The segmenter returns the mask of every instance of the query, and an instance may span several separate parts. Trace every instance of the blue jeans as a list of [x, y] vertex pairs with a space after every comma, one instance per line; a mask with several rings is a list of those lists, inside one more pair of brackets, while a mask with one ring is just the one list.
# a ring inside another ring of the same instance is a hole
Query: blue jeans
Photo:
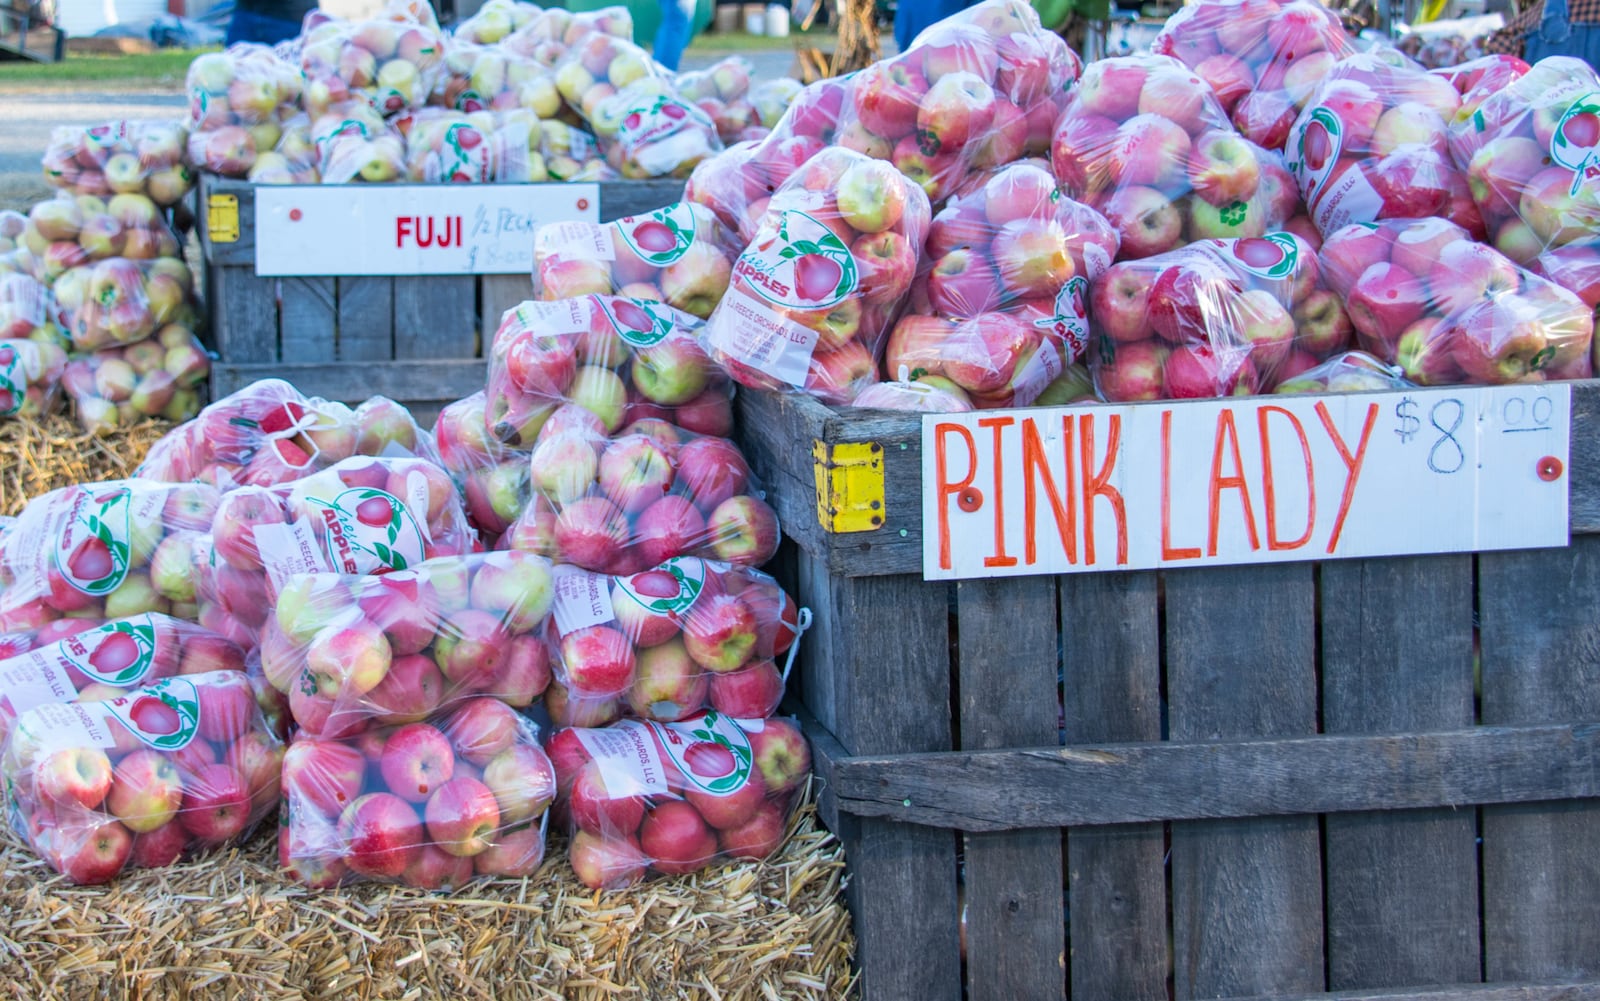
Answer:
[[264, 16], [243, 10], [236, 7], [229, 24], [226, 42], [230, 46], [238, 42], [252, 42], [271, 45], [283, 40], [296, 37], [300, 32], [301, 25], [297, 22]]
[[970, 5], [970, 0], [898, 0], [894, 21], [894, 37], [900, 51], [904, 52], [911, 44], [914, 38], [932, 24], [958, 13]]
[[660, 0], [661, 20], [654, 46], [654, 58], [668, 69], [677, 71], [683, 50], [689, 45], [691, 35], [691, 18], [695, 9], [695, 0]]

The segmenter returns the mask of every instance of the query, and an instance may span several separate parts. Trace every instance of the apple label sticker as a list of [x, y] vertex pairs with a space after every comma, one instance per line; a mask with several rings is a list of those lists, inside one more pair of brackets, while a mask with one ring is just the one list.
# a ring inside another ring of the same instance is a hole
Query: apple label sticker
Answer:
[[43, 750], [80, 747], [109, 748], [116, 746], [115, 738], [107, 722], [111, 717], [102, 703], [58, 703], [36, 706], [28, 716], [17, 722], [12, 740], [33, 742]]
[[748, 296], [732, 295], [724, 299], [725, 314], [720, 308], [714, 316], [709, 340], [712, 346], [739, 361], [792, 386], [804, 386], [818, 338], [817, 332], [792, 321]]
[[591, 313], [591, 304], [587, 296], [552, 302], [525, 301], [516, 307], [516, 320], [521, 329], [535, 331], [541, 334], [576, 334], [588, 331]]
[[1312, 208], [1313, 218], [1320, 232], [1330, 233], [1353, 223], [1370, 222], [1378, 218], [1383, 206], [1383, 199], [1370, 184], [1359, 167], [1351, 167], [1343, 172], [1317, 196]]
[[627, 719], [602, 729], [578, 728], [575, 732], [579, 741], [597, 764], [608, 795], [613, 799], [633, 795], [666, 795], [670, 793], [657, 739], [648, 724]]
[[682, 258], [692, 245], [696, 235], [696, 222], [694, 212], [687, 203], [678, 202], [644, 215], [625, 217], [615, 223], [617, 233], [621, 240], [636, 256], [653, 267], [666, 268]]
[[253, 534], [261, 563], [275, 591], [281, 591], [293, 575], [303, 573], [326, 572], [334, 569], [319, 557], [315, 534], [308, 520], [300, 518], [285, 524], [261, 524], [253, 527]]
[[106, 484], [76, 488], [72, 495], [72, 506], [60, 528], [54, 557], [57, 569], [69, 585], [85, 594], [103, 596], [118, 588], [128, 573], [131, 553], [132, 525], [160, 525], [146, 515], [147, 504], [140, 504], [140, 520], [134, 521], [133, 491], [125, 484]]
[[[1023, 407], [1031, 405], [1055, 379], [1063, 373], [1064, 367], [1059, 350], [1054, 342], [1047, 338], [1040, 345], [1038, 349], [1017, 373], [1012, 406]], [[1081, 353], [1081, 348], [1072, 348], [1072, 342], [1068, 342], [1068, 346], [1077, 353]]]
[[753, 756], [748, 737], [731, 719], [718, 713], [708, 711], [704, 715], [675, 723], [652, 723], [667, 755], [684, 777], [685, 784], [716, 797], [730, 796], [748, 784], [753, 767]]
[[536, 258], [555, 256], [575, 260], [615, 261], [615, 247], [610, 229], [606, 226], [580, 221], [563, 221], [541, 226], [537, 231], [536, 242]]
[[36, 372], [40, 369], [36, 347], [28, 341], [0, 341], [0, 416], [9, 416], [19, 412], [26, 400], [27, 374], [30, 369]]

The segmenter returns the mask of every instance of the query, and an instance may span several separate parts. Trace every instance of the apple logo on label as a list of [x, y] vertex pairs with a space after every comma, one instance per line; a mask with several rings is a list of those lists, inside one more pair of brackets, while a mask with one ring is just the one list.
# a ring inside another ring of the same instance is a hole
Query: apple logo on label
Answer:
[[1589, 93], [1580, 97], [1568, 107], [1551, 135], [1549, 150], [1551, 159], [1555, 164], [1573, 171], [1575, 175], [1571, 192], [1575, 194], [1592, 173], [1590, 169], [1600, 158], [1596, 155], [1600, 146], [1600, 94]]

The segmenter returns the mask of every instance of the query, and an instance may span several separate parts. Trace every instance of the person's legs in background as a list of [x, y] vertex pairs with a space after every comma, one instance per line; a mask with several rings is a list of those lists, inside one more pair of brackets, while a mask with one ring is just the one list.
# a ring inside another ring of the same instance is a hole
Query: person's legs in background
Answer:
[[689, 43], [691, 35], [691, 21], [695, 8], [695, 0], [660, 0], [661, 21], [655, 41], [653, 56], [661, 64], [674, 71], [678, 69], [682, 53]]
[[236, 7], [230, 21], [226, 39], [227, 46], [240, 42], [252, 42], [271, 45], [283, 40], [296, 37], [300, 32], [301, 24], [260, 15]]

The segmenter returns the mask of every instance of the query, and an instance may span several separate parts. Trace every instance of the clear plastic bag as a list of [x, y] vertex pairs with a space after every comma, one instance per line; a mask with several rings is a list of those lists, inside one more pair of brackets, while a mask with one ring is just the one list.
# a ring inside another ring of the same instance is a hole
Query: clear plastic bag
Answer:
[[1282, 379], [1273, 391], [1280, 394], [1355, 392], [1383, 392], [1414, 387], [1397, 366], [1387, 365], [1366, 352], [1351, 351], [1339, 354], [1302, 372], [1294, 373]]
[[303, 32], [300, 51], [304, 107], [315, 119], [336, 106], [353, 99], [364, 102], [386, 117], [422, 107], [433, 90], [444, 60], [444, 36], [433, 21], [430, 7], [425, 18], [414, 20], [406, 11], [387, 18], [358, 22], [327, 20]]
[[543, 629], [555, 593], [550, 562], [543, 557], [524, 552], [492, 552], [430, 560], [380, 576], [306, 574], [293, 577], [280, 589], [276, 607], [261, 634], [260, 668], [270, 684], [288, 696], [292, 715], [303, 733], [338, 738], [356, 735], [369, 725], [416, 721], [475, 696], [486, 695], [520, 708], [528, 706], [543, 693], [550, 681], [551, 659]]
[[126, 869], [169, 866], [186, 854], [246, 839], [278, 806], [283, 747], [262, 716], [246, 676], [233, 670], [175, 678], [101, 702], [40, 706], [18, 717], [7, 738], [0, 767], [6, 777], [11, 824], [50, 866], [77, 884], [105, 883]]
[[1349, 347], [1352, 327], [1341, 306], [1341, 298], [1326, 287], [1312, 247], [1292, 234], [1279, 232], [1259, 238], [1202, 241], [1156, 257], [1118, 263], [1093, 284], [1090, 314], [1095, 335], [1089, 358], [1098, 390], [1109, 401], [1222, 397], [1268, 391], [1288, 372], [1300, 372]]
[[68, 324], [68, 333], [75, 351], [93, 351], [116, 346], [125, 346], [149, 339], [166, 326], [174, 324], [191, 329], [198, 319], [193, 293], [192, 276], [184, 262], [174, 257], [159, 257], [147, 261], [113, 257], [71, 269], [56, 278], [51, 288]]
[[148, 340], [76, 356], [66, 363], [62, 383], [73, 403], [80, 426], [91, 433], [105, 434], [117, 428], [130, 426], [152, 416], [179, 423], [196, 417], [205, 401], [206, 384], [211, 368], [211, 358], [189, 327], [170, 323]]
[[530, 498], [499, 543], [500, 547], [532, 551], [597, 573], [634, 574], [675, 556], [703, 556], [756, 568], [773, 557], [780, 540], [777, 516], [765, 502], [738, 447], [727, 438], [691, 434], [660, 418], [643, 419], [609, 438], [587, 412], [565, 407], [545, 423], [528, 462]]
[[477, 878], [532, 876], [544, 861], [547, 811], [555, 796], [555, 774], [533, 724], [505, 704], [489, 698], [477, 698], [422, 721], [371, 728], [343, 740], [298, 735], [284, 757], [280, 862], [290, 876], [318, 890], [356, 881], [394, 882], [425, 889], [456, 889]]
[[628, 720], [601, 729], [571, 728], [556, 732], [547, 748], [561, 789], [556, 808], [570, 823], [569, 859], [579, 880], [592, 889], [622, 889], [640, 881], [649, 873], [681, 874], [694, 872], [721, 858], [762, 860], [784, 843], [788, 817], [797, 802], [810, 767], [810, 749], [797, 725], [788, 719], [736, 720], [710, 712], [675, 723]]
[[1464, 230], [1442, 219], [1418, 219], [1355, 225], [1328, 236], [1318, 257], [1325, 282], [1342, 298], [1361, 347], [1387, 364], [1398, 365], [1409, 380], [1426, 385], [1462, 382], [1494, 384], [1588, 377], [1592, 374], [1593, 316], [1577, 295], [1522, 268], [1493, 248], [1477, 242]]
[[526, 120], [498, 118], [486, 112], [468, 114], [436, 108], [425, 108], [402, 120], [405, 142], [406, 180], [424, 183], [513, 183], [530, 181], [530, 129]]
[[67, 364], [66, 352], [49, 340], [14, 339], [0, 338], [0, 420], [14, 416], [38, 419], [53, 412], [59, 400], [63, 374]]
[[184, 159], [188, 133], [178, 121], [142, 120], [115, 120], [88, 126], [61, 126], [54, 129], [42, 160], [46, 183], [74, 194], [107, 198], [117, 194], [140, 194], [160, 206], [176, 205], [191, 188], [195, 179]]
[[760, 388], [793, 387], [833, 403], [846, 403], [874, 377], [876, 356], [906, 299], [930, 225], [927, 195], [889, 163], [846, 149], [834, 147], [814, 156], [773, 195], [753, 240], [735, 263], [733, 282], [703, 331], [708, 353], [740, 384]]
[[441, 463], [450, 474], [462, 496], [468, 522], [488, 540], [497, 540], [518, 517], [530, 497], [528, 453], [504, 446], [490, 434], [486, 418], [486, 394], [480, 391], [471, 396], [451, 403], [441, 409], [433, 431]]
[[493, 341], [487, 389], [488, 420], [491, 431], [501, 443], [529, 448], [549, 415], [563, 403], [574, 403], [596, 416], [608, 434], [643, 416], [665, 417], [686, 428], [704, 433], [728, 433], [709, 429], [731, 421], [729, 381], [709, 359], [697, 336], [704, 325], [697, 317], [663, 304], [616, 296], [589, 295], [552, 302], [528, 301], [505, 313]]
[[298, 66], [285, 59], [269, 46], [240, 42], [221, 52], [203, 53], [191, 63], [185, 79], [190, 102], [187, 121], [189, 162], [195, 166], [227, 177], [247, 177], [261, 155], [274, 149], [280, 141], [283, 123], [296, 114], [301, 100], [302, 77]]

